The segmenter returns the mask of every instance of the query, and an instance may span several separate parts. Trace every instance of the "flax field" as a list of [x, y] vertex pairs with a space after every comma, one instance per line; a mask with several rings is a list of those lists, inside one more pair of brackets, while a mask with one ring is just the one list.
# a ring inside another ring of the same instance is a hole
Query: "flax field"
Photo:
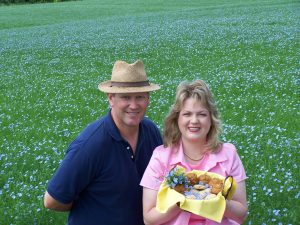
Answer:
[[184, 80], [204, 79], [209, 85], [217, 101], [223, 124], [222, 140], [233, 143], [237, 148], [247, 173], [247, 191], [249, 214], [245, 224], [254, 225], [298, 225], [300, 220], [300, 131], [299, 21], [300, 2], [286, 0], [227, 0], [122, 0], [85, 0], [70, 2], [0, 6], [0, 175], [0, 225], [66, 225], [67, 214], [46, 210], [43, 206], [43, 196], [49, 180], [59, 165], [70, 142], [90, 123], [106, 113], [108, 109], [107, 97], [96, 88], [99, 83], [110, 78], [113, 63], [120, 59], [131, 63], [138, 59], [143, 60], [150, 82], [161, 84], [161, 90], [151, 94], [151, 102], [147, 115], [162, 128], [163, 120], [173, 102], [177, 85]]

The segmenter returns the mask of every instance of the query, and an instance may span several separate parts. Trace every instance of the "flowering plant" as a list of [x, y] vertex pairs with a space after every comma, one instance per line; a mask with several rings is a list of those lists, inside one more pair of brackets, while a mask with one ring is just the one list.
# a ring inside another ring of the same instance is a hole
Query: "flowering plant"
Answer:
[[174, 189], [176, 185], [182, 185], [186, 188], [188, 188], [188, 180], [184, 173], [185, 171], [180, 167], [174, 167], [173, 169], [168, 172], [165, 178], [166, 182], [168, 186]]

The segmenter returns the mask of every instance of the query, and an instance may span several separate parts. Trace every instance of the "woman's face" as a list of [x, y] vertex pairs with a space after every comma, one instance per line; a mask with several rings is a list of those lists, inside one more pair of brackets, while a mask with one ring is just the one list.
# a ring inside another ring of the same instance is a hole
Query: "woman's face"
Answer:
[[182, 136], [183, 141], [202, 142], [204, 145], [206, 142], [206, 138], [211, 126], [211, 117], [209, 111], [204, 107], [200, 101], [195, 98], [189, 97], [191, 98], [186, 99], [181, 110], [179, 114], [178, 122], [178, 126]]

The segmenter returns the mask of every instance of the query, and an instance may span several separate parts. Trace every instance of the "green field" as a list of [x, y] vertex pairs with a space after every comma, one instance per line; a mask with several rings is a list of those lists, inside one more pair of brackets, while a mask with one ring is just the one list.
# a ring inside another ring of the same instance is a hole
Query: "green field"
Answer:
[[97, 90], [97, 83], [109, 79], [113, 63], [119, 59], [131, 62], [142, 58], [151, 82], [159, 83], [163, 89], [151, 95], [151, 103], [147, 115], [160, 126], [173, 101], [176, 87], [183, 80], [203, 79], [208, 83], [215, 95], [223, 121], [223, 140], [235, 144], [243, 162], [248, 176], [247, 187], [249, 214], [246, 224], [260, 224], [297, 225], [300, 220], [300, 155], [300, 110], [299, 42], [300, 2], [279, 0], [262, 1], [158, 0], [98, 0], [86, 0], [72, 2], [45, 4], [0, 6], [0, 178], [0, 225], [66, 225], [66, 214], [43, 209], [43, 195], [49, 180], [58, 166], [69, 143], [90, 123], [106, 113], [108, 106], [106, 96]]

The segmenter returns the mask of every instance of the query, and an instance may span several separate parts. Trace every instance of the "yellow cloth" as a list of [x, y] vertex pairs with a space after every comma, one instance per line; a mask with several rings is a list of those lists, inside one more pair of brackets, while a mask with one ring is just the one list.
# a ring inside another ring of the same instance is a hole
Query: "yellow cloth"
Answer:
[[[221, 222], [225, 210], [226, 204], [225, 198], [222, 194], [222, 192], [218, 193], [216, 197], [210, 199], [204, 200], [188, 199], [182, 194], [169, 187], [165, 179], [159, 188], [157, 199], [157, 203], [156, 207], [159, 212], [164, 213], [172, 206], [179, 202], [181, 209], [191, 212], [195, 214], [209, 219], [217, 222]], [[223, 190], [223, 193], [227, 191], [230, 187], [232, 181], [232, 186], [226, 199], [232, 199], [233, 195], [236, 188], [236, 182], [231, 178], [226, 180]], [[217, 178], [225, 180], [225, 178], [215, 173], [208, 172], [196, 170], [194, 170], [188, 173], [194, 173], [198, 175], [198, 176], [202, 174], [206, 174], [213, 178]]]

